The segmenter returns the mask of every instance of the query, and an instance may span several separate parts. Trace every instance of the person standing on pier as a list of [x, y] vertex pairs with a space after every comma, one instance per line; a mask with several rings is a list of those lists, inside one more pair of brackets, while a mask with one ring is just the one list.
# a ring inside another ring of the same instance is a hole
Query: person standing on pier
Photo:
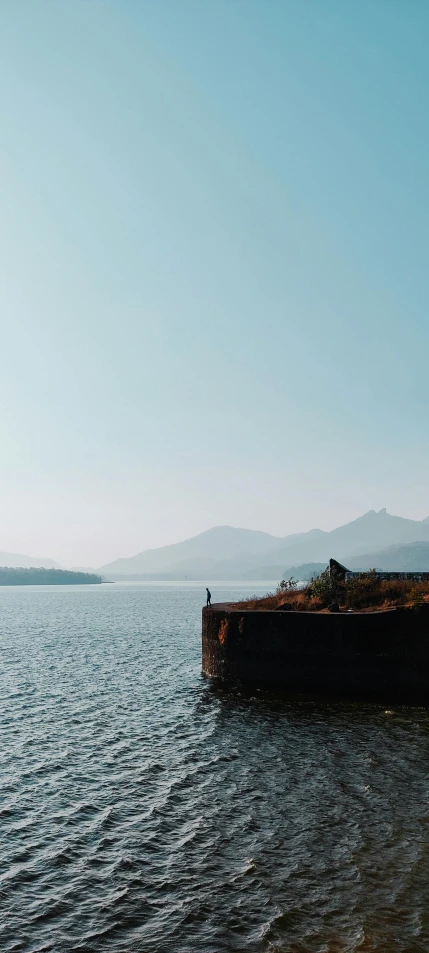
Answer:
[[207, 598], [206, 605], [207, 607], [211, 606], [211, 595], [210, 590], [206, 587]]

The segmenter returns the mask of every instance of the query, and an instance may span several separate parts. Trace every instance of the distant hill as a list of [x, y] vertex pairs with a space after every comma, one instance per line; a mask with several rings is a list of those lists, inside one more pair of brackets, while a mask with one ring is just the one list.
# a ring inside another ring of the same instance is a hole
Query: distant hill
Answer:
[[21, 554], [6, 552], [0, 552], [0, 567], [8, 567], [15, 568], [19, 567], [28, 568], [36, 568], [59, 569], [61, 568], [60, 564], [51, 559], [43, 557], [34, 557]]
[[273, 563], [283, 562], [284, 566], [301, 564], [307, 562], [327, 562], [331, 556], [346, 564], [352, 557], [373, 552], [378, 552], [390, 545], [406, 544], [420, 540], [429, 540], [429, 520], [419, 521], [410, 520], [388, 514], [384, 508], [378, 512], [372, 510], [355, 520], [312, 539], [303, 538], [292, 542], [286, 538], [280, 548], [274, 551]]
[[251, 568], [252, 564], [265, 561], [263, 557], [273, 548], [278, 547], [282, 539], [263, 532], [224, 526], [213, 528], [182, 542], [154, 549], [144, 551], [132, 557], [120, 558], [101, 567], [98, 571], [107, 575], [113, 575], [157, 573], [176, 571], [187, 574], [197, 571], [210, 572], [214, 567], [214, 563], [232, 561], [246, 568]]
[[249, 580], [260, 581], [268, 580], [272, 581], [292, 578], [299, 582], [308, 581], [326, 569], [327, 562], [311, 562], [296, 566], [292, 566], [285, 568], [279, 565], [263, 567], [265, 569], [256, 569], [246, 573], [244, 578]]
[[2, 567], [0, 570], [0, 586], [43, 585], [71, 585], [94, 584], [101, 584], [102, 580], [100, 575], [56, 569], [47, 569], [42, 567], [36, 568], [8, 568]]
[[390, 546], [379, 552], [364, 555], [350, 559], [346, 563], [347, 568], [356, 570], [359, 569], [365, 570], [375, 568], [390, 571], [429, 571], [429, 542], [418, 541], [413, 543], [404, 545]]
[[226, 526], [216, 527], [181, 543], [141, 552], [135, 556], [120, 559], [101, 567], [98, 571], [109, 578], [126, 578], [137, 575], [154, 578], [225, 579], [282, 579], [291, 569], [309, 564], [327, 564], [331, 556], [347, 565], [356, 557], [379, 553], [387, 547], [405, 545], [421, 541], [429, 541], [429, 517], [421, 521], [410, 520], [389, 514], [383, 509], [377, 512], [372, 510], [353, 521], [328, 532], [318, 529], [281, 538], [266, 533]]
[[420, 537], [429, 541], [429, 519], [421, 522], [409, 520], [387, 514], [384, 509], [377, 513], [373, 510], [352, 522], [329, 532], [316, 529], [309, 532], [281, 538], [266, 533], [227, 526], [216, 527], [180, 543], [141, 552], [135, 556], [122, 558], [101, 567], [98, 571], [110, 578], [128, 578], [133, 575], [149, 578], [230, 579], [234, 578], [271, 579], [283, 578], [290, 567], [298, 567], [311, 563], [327, 563], [331, 555], [343, 561], [356, 555], [379, 551], [388, 545], [414, 541]]
[[70, 571], [74, 572], [78, 572], [87, 574], [91, 574], [96, 573], [96, 571], [93, 567], [81, 566], [70, 566]]
[[292, 578], [298, 581], [310, 581], [313, 577], [317, 576], [327, 568], [325, 561], [320, 563], [307, 563], [300, 566], [295, 566], [289, 567], [283, 575], [284, 580]]

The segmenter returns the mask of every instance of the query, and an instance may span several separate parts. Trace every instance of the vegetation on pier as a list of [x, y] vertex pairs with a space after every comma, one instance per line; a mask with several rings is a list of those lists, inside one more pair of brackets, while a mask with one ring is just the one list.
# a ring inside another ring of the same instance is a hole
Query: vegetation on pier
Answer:
[[377, 574], [375, 570], [350, 579], [346, 581], [326, 570], [301, 589], [297, 589], [297, 583], [292, 579], [280, 582], [276, 592], [261, 598], [250, 599], [239, 604], [241, 608], [254, 609], [309, 611], [346, 611], [351, 610], [360, 611], [392, 608], [405, 605], [417, 607], [422, 604], [429, 603], [429, 581], [421, 582], [410, 579], [383, 580]]

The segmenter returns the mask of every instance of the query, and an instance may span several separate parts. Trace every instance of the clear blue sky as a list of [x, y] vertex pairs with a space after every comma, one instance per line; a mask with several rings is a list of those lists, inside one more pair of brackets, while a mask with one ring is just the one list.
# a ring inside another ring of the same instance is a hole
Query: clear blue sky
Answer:
[[317, 526], [328, 529], [374, 507], [421, 519], [429, 514], [428, 366], [429, 352], [429, 176], [429, 4], [422, 0], [25, 0], [3, 0], [0, 11], [0, 232], [1, 384], [0, 549], [55, 556], [69, 564], [92, 565], [191, 535], [221, 522], [283, 534]]

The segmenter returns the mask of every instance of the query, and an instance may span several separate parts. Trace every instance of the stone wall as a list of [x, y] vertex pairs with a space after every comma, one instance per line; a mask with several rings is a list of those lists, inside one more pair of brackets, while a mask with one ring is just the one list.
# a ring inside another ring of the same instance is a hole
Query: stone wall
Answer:
[[260, 611], [236, 609], [233, 605], [220, 605], [203, 609], [203, 627], [202, 650], [203, 671], [206, 675], [227, 681], [297, 692], [320, 693], [352, 697], [388, 699], [429, 706], [429, 605], [413, 608], [402, 608], [379, 612], [362, 613], [348, 612], [336, 614], [284, 611]]

